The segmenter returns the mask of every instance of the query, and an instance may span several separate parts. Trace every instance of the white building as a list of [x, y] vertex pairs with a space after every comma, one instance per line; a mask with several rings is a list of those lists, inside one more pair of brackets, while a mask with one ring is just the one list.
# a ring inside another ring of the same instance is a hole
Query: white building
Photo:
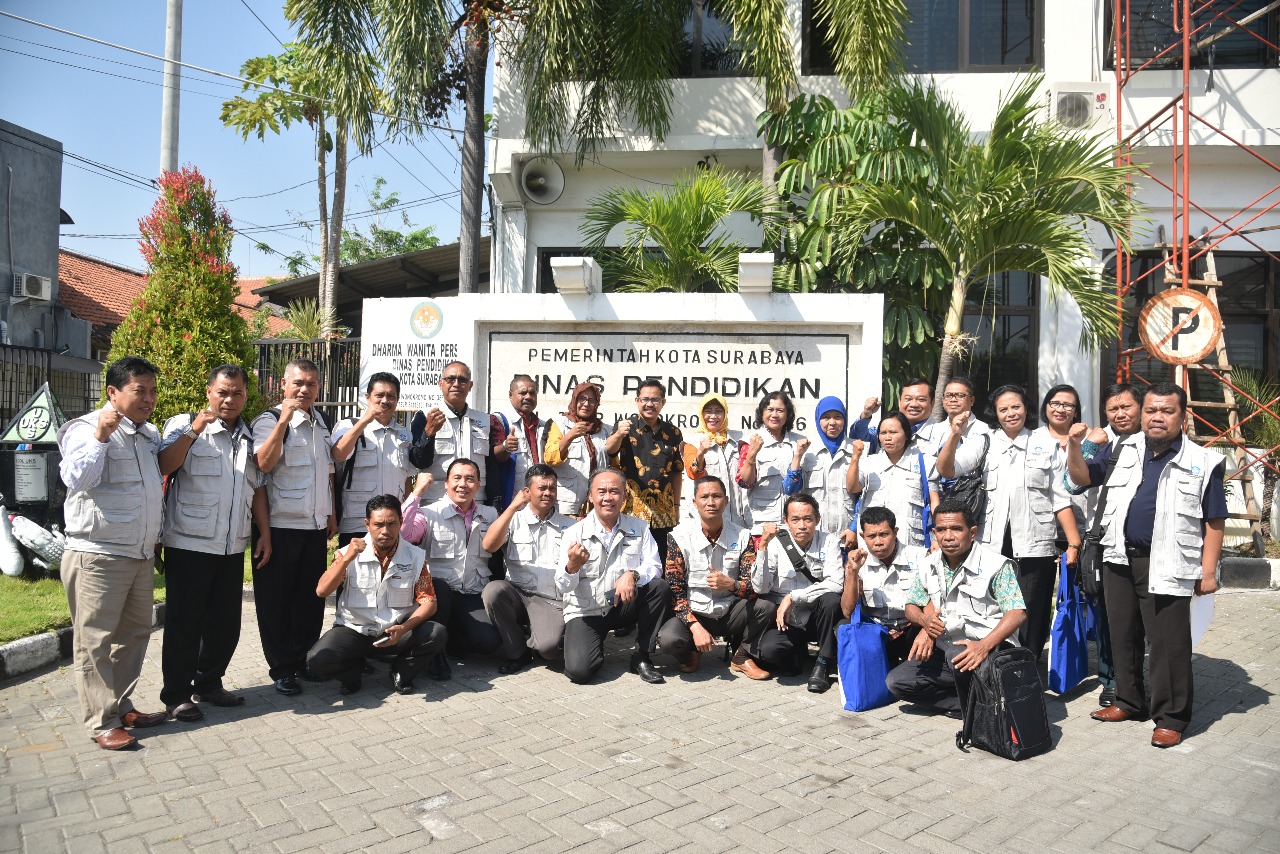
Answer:
[[[590, 198], [612, 185], [661, 185], [712, 155], [724, 166], [759, 169], [763, 150], [754, 122], [764, 106], [756, 82], [733, 71], [695, 71], [676, 81], [674, 122], [664, 141], [627, 135], [611, 141], [597, 160], [576, 171], [572, 152], [556, 158], [564, 174], [564, 189], [551, 204], [535, 203], [521, 186], [521, 173], [533, 154], [523, 136], [522, 98], [512, 78], [500, 67], [493, 85], [497, 137], [491, 149], [490, 172], [494, 191], [493, 290], [499, 292], [551, 292], [550, 257], [581, 254], [580, 218]], [[1181, 53], [1175, 51], [1165, 66], [1135, 73], [1118, 95], [1111, 45], [1112, 0], [906, 0], [914, 19], [907, 29], [912, 70], [931, 73], [968, 113], [975, 128], [988, 127], [1001, 96], [1025, 69], [1044, 69], [1046, 105], [1063, 93], [1080, 92], [1099, 127], [1115, 127], [1117, 102], [1123, 110], [1125, 134], [1144, 123], [1181, 92]], [[1217, 0], [1200, 20], [1203, 36], [1227, 33], [1198, 52], [1191, 75], [1191, 108], [1233, 139], [1253, 147], [1250, 153], [1204, 124], [1192, 127], [1192, 235], [1217, 225], [1213, 217], [1254, 228], [1280, 225], [1280, 214], [1267, 208], [1280, 200], [1280, 173], [1256, 156], [1280, 165], [1280, 79], [1276, 49], [1280, 13], [1269, 0]], [[1041, 283], [1013, 274], [997, 284], [1000, 300], [993, 319], [974, 313], [969, 324], [981, 341], [972, 374], [982, 388], [1018, 381], [1042, 393], [1058, 381], [1075, 383], [1087, 401], [1086, 418], [1096, 415], [1098, 388], [1114, 375], [1114, 351], [1083, 355], [1078, 348], [1079, 318], [1073, 308], [1050, 304]], [[1228, 283], [1220, 292], [1232, 364], [1280, 374], [1280, 229], [1227, 240], [1216, 254], [1218, 275]], [[841, 98], [839, 85], [823, 68], [830, 63], [811, 23], [811, 0], [790, 0], [802, 89]], [[1174, 41], [1170, 0], [1131, 0], [1131, 56], [1147, 57]], [[1134, 154], [1161, 181], [1171, 182], [1173, 136], [1168, 123]], [[1173, 222], [1173, 195], [1153, 180], [1143, 179], [1139, 195], [1149, 208], [1153, 224], [1139, 243], [1154, 246], [1157, 226]], [[687, 31], [701, 31], [706, 46], [723, 37], [724, 27], [696, 0]], [[1266, 8], [1248, 27], [1270, 42], [1260, 42], [1211, 17], [1214, 11], [1238, 19]], [[1129, 302], [1137, 309], [1162, 283], [1137, 286]], [[759, 233], [746, 221], [733, 225], [747, 244], [759, 243]], [[1134, 365], [1148, 380], [1168, 376], [1152, 365]], [[1095, 263], [1106, 265], [1115, 249], [1100, 243]]]

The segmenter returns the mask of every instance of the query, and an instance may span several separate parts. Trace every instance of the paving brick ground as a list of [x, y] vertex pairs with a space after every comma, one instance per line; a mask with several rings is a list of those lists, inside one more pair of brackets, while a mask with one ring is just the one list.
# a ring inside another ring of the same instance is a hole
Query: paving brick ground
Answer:
[[[979, 852], [1014, 851], [1280, 852], [1280, 711], [1271, 700], [1280, 687], [1280, 592], [1233, 592], [1219, 595], [1217, 617], [1196, 658], [1196, 715], [1189, 738], [1178, 748], [1161, 752], [1148, 746], [1150, 724], [1097, 724], [1088, 719], [1097, 689], [1092, 679], [1073, 695], [1048, 702], [1057, 749], [1020, 764], [954, 748], [954, 721], [911, 713], [896, 705], [860, 715], [836, 711], [835, 692], [810, 696], [799, 678], [757, 683], [730, 675], [716, 655], [692, 678], [668, 672], [668, 684], [650, 687], [625, 671], [626, 657], [617, 641], [597, 684], [581, 687], [543, 666], [502, 678], [491, 661], [464, 660], [449, 683], [422, 682], [418, 695], [391, 694], [382, 670], [354, 698], [340, 698], [336, 684], [310, 685], [298, 699], [276, 695], [266, 678], [250, 603], [244, 608], [245, 632], [227, 683], [249, 697], [241, 709], [209, 709], [204, 723], [142, 730], [140, 750], [112, 754], [96, 748], [80, 727], [73, 683], [66, 670], [50, 670], [0, 684], [0, 850], [95, 852], [251, 851], [406, 852], [428, 845], [443, 851], [801, 851]], [[156, 633], [137, 696], [143, 709], [158, 708], [160, 633]]]

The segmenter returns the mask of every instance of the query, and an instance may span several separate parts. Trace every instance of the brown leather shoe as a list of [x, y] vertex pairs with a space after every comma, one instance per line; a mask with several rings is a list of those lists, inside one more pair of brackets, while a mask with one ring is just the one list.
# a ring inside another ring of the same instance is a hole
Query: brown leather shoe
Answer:
[[742, 674], [753, 680], [766, 680], [772, 675], [754, 662], [755, 661], [740, 648], [734, 656], [730, 664], [731, 670]]
[[1152, 746], [1163, 749], [1172, 747], [1178, 745], [1182, 739], [1182, 733], [1178, 731], [1161, 727], [1156, 727], [1153, 733], [1151, 741]]
[[680, 672], [688, 674], [695, 673], [699, 670], [702, 657], [702, 653], [695, 648], [684, 661], [679, 664], [679, 668]]
[[125, 727], [134, 728], [145, 728], [157, 726], [165, 722], [168, 718], [167, 712], [145, 713], [136, 710], [132, 710], [121, 716], [121, 721]]
[[139, 742], [123, 728], [119, 727], [106, 731], [93, 739], [103, 750], [120, 750], [134, 747]]
[[232, 707], [244, 704], [245, 700], [243, 696], [233, 694], [222, 687], [218, 687], [209, 691], [193, 695], [193, 702], [207, 702], [220, 707]]
[[1105, 722], [1119, 722], [1138, 718], [1123, 710], [1117, 705], [1110, 705], [1112, 706], [1101, 707], [1090, 714], [1090, 717], [1095, 720]]

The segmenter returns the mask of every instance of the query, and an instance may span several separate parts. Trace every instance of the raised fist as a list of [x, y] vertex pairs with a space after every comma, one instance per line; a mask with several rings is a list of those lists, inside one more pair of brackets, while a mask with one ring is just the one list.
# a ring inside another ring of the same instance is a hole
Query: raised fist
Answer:
[[105, 443], [120, 425], [122, 417], [121, 413], [112, 407], [102, 409], [99, 415], [95, 435], [98, 442]]
[[857, 459], [865, 452], [865, 443], [860, 439], [856, 439], [851, 443], [850, 452], [852, 458]]
[[211, 409], [205, 408], [196, 413], [192, 421], [192, 429], [198, 434], [202, 433], [205, 428], [216, 420], [217, 416]]
[[1089, 426], [1083, 422], [1078, 422], [1070, 426], [1068, 434], [1069, 439], [1072, 443], [1079, 444], [1083, 442], [1089, 431]]
[[426, 421], [424, 429], [426, 434], [431, 437], [435, 437], [444, 424], [446, 419], [443, 411], [437, 407], [426, 413]]
[[861, 419], [868, 419], [874, 415], [879, 409], [881, 405], [880, 399], [876, 397], [869, 397], [864, 403], [864, 407], [861, 414]]

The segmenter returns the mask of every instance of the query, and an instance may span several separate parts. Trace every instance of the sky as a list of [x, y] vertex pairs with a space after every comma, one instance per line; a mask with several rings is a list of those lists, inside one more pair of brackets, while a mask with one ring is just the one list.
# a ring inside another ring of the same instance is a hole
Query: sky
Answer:
[[[162, 62], [0, 16], [0, 118], [57, 140], [66, 151], [102, 165], [98, 168], [64, 156], [60, 205], [76, 224], [62, 226], [62, 247], [140, 270], [146, 268], [137, 247], [138, 220], [147, 215], [157, 196], [128, 177], [152, 179], [159, 175]], [[232, 257], [242, 276], [284, 275], [281, 259], [254, 248], [258, 240], [285, 254], [300, 250], [316, 255], [314, 233], [293, 224], [300, 217], [315, 223], [318, 205], [312, 131], [304, 125], [248, 142], [218, 120], [222, 102], [240, 92], [239, 84], [183, 68], [178, 162], [196, 166], [210, 181], [237, 228], [252, 234], [235, 238]], [[365, 191], [381, 175], [405, 203], [428, 200], [404, 207], [415, 227], [433, 226], [442, 242], [456, 241], [459, 225], [460, 151], [447, 132], [433, 131], [412, 145], [387, 143], [349, 163], [347, 214], [368, 210]], [[235, 75], [245, 59], [278, 52], [293, 36], [279, 0], [184, 0], [182, 61]], [[0, 0], [0, 10], [87, 36], [160, 56], [164, 55], [166, 0]], [[383, 219], [383, 225], [406, 231], [397, 214]], [[460, 112], [446, 123], [460, 129]]]

